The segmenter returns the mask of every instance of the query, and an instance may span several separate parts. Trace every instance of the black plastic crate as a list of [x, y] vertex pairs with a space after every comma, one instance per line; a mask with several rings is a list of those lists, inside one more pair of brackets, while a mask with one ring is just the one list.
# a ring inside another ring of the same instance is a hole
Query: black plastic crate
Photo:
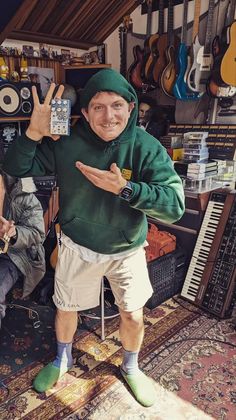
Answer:
[[184, 281], [187, 269], [186, 264], [186, 259], [185, 255], [182, 250], [178, 249], [174, 251], [156, 259], [152, 261], [148, 262], [148, 268], [150, 280], [154, 291], [152, 296], [147, 302], [145, 306], [151, 309], [156, 307], [165, 301], [181, 291]]

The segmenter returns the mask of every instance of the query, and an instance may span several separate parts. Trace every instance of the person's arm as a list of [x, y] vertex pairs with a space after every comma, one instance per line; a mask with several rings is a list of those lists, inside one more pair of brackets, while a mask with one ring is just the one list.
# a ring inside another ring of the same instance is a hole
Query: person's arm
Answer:
[[185, 200], [182, 182], [180, 178], [173, 167], [173, 163], [164, 148], [160, 147], [157, 155], [145, 164], [143, 169], [142, 180], [139, 182], [131, 182], [132, 192], [129, 201], [130, 206], [142, 211], [148, 216], [152, 217], [164, 222], [173, 223], [181, 218], [185, 209]]
[[[51, 135], [50, 130], [50, 121], [51, 109], [50, 104], [55, 88], [55, 84], [51, 84], [43, 104], [40, 104], [35, 85], [32, 88], [34, 107], [29, 126], [26, 133], [16, 139], [11, 145], [5, 157], [3, 167], [5, 172], [13, 176], [21, 177], [33, 175], [44, 175], [47, 173], [53, 173], [54, 169], [53, 154], [53, 143], [51, 139], [55, 141], [58, 140], [59, 136]], [[60, 98], [63, 92], [64, 88], [61, 84], [57, 92], [57, 98]]]
[[[153, 144], [153, 150], [146, 155], [141, 163], [137, 158], [137, 168], [140, 164], [139, 172], [141, 172], [141, 178], [140, 182], [130, 181], [132, 192], [127, 201], [131, 207], [135, 208], [143, 212], [148, 216], [158, 219], [164, 222], [172, 223], [180, 219], [184, 212], [185, 204], [184, 193], [182, 183], [180, 178], [173, 168], [173, 164], [164, 147], [155, 141]], [[103, 189], [117, 195], [123, 189], [127, 182], [122, 176], [121, 171], [115, 163], [112, 164], [109, 171], [99, 169], [86, 165], [81, 162], [77, 161], [76, 166], [84, 175], [91, 182], [99, 188]]]
[[15, 224], [16, 234], [15, 240], [10, 241], [10, 245], [16, 249], [29, 248], [33, 245], [37, 245], [43, 242], [45, 238], [45, 232], [43, 214], [43, 210], [41, 205], [39, 201], [34, 194], [30, 193], [31, 194], [24, 194], [24, 196], [19, 196], [16, 200], [18, 201], [17, 205], [22, 209], [21, 213], [21, 217], [19, 221]]

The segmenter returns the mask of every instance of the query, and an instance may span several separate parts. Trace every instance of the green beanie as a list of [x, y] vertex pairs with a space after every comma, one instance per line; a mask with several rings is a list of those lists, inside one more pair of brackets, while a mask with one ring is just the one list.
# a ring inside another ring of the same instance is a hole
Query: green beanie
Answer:
[[121, 74], [116, 71], [112, 69], [104, 69], [99, 71], [93, 76], [89, 80], [85, 86], [81, 94], [80, 99], [80, 104], [81, 108], [87, 108], [90, 101], [98, 92], [105, 91], [110, 91], [116, 93], [121, 96], [129, 102], [135, 102], [137, 107], [138, 102], [136, 93], [132, 86], [128, 82]]

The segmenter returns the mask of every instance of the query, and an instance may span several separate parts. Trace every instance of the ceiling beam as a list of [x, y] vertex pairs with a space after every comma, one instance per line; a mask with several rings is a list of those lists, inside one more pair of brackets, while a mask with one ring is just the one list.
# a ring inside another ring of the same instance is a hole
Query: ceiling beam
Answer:
[[5, 27], [0, 34], [0, 44], [2, 44], [5, 39], [9, 37], [10, 33], [15, 29], [19, 21], [27, 19], [29, 15], [34, 8], [38, 1], [39, 0], [24, 0], [12, 18]]
[[31, 31], [12, 31], [10, 35], [7, 37], [10, 39], [15, 39], [25, 41], [29, 41], [33, 42], [50, 44], [55, 45], [65, 46], [73, 48], [85, 49], [86, 50], [94, 46], [95, 44], [91, 42], [87, 42], [82, 40], [72, 40], [49, 34], [42, 33], [36, 32], [38, 33], [34, 33]]

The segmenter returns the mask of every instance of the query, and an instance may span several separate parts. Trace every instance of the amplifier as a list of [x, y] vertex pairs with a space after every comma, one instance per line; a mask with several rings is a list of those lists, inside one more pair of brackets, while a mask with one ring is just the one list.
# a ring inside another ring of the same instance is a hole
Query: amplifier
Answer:
[[28, 117], [31, 115], [33, 108], [32, 86], [35, 85], [38, 93], [39, 99], [41, 99], [41, 89], [39, 83], [32, 83], [28, 81], [24, 82], [19, 82], [1, 81], [0, 88], [0, 117]]
[[184, 281], [187, 269], [186, 262], [186, 257], [184, 253], [181, 249], [177, 249], [172, 252], [162, 256], [155, 260], [148, 262], [147, 267], [148, 265], [149, 276], [153, 289], [153, 294], [147, 302], [145, 306], [150, 309], [156, 308], [159, 305], [168, 299], [179, 293], [181, 291]]

